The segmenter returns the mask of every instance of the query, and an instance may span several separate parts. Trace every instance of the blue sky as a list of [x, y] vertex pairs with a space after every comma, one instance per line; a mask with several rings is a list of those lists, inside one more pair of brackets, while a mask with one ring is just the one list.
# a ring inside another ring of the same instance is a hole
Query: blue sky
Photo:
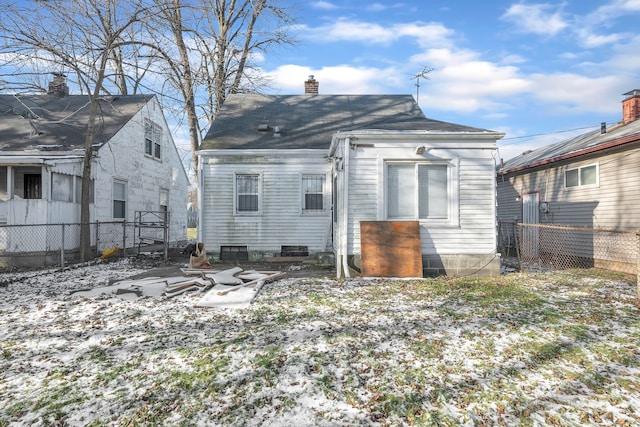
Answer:
[[640, 87], [640, 0], [616, 0], [602, 1], [576, 0], [533, 2], [490, 0], [478, 1], [422, 0], [404, 1], [320, 0], [300, 2], [295, 14], [300, 18], [295, 33], [299, 44], [274, 51], [259, 60], [258, 65], [273, 79], [269, 93], [292, 94], [303, 93], [303, 82], [311, 74], [319, 81], [321, 94], [416, 94], [415, 76], [429, 67], [428, 80], [420, 79], [419, 104], [427, 116], [434, 119], [505, 132], [507, 136], [498, 143], [500, 156], [506, 160], [526, 150], [553, 143], [593, 128], [599, 128], [601, 121], [612, 125], [621, 119], [623, 93]]

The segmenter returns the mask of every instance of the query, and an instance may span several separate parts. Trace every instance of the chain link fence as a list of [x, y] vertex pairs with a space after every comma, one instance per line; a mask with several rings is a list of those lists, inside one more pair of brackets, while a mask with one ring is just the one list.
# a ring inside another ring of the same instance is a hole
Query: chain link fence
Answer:
[[[80, 223], [67, 224], [0, 225], [0, 271], [19, 269], [46, 268], [62, 266], [79, 261], [80, 233]], [[142, 227], [133, 222], [117, 221], [115, 222], [96, 222], [90, 224], [90, 244], [91, 256], [96, 257], [111, 248], [118, 248], [113, 256], [124, 256], [137, 254], [150, 247], [141, 234]], [[166, 230], [154, 230], [154, 235], [158, 234], [157, 238], [151, 239], [157, 244], [151, 248], [163, 250], [166, 258], [168, 242], [164, 241], [159, 245], [156, 243], [166, 235]]]
[[499, 251], [505, 256], [516, 256], [520, 262], [521, 270], [549, 269], [592, 268], [600, 268], [635, 275], [639, 274], [639, 262], [640, 232], [540, 224], [504, 223], [499, 223], [498, 232]]

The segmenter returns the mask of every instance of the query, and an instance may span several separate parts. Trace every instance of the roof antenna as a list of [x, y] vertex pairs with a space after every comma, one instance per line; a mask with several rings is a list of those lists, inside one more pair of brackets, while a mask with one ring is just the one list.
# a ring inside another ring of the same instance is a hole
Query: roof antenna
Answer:
[[415, 87], [416, 85], [416, 103], [419, 103], [419, 98], [420, 78], [427, 80], [430, 78], [427, 76], [432, 70], [433, 72], [433, 68], [425, 66], [421, 72], [413, 76], [414, 77], [411, 78], [416, 80]]

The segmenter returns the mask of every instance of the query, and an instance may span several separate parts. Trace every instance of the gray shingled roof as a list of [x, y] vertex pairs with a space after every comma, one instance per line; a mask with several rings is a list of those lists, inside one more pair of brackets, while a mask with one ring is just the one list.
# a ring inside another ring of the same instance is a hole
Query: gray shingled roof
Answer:
[[[55, 153], [84, 149], [86, 130], [89, 114], [89, 98], [85, 95], [72, 95], [61, 97], [54, 95], [0, 95], [0, 150], [4, 152], [13, 151], [19, 152], [36, 151]], [[129, 95], [127, 96], [106, 97], [100, 100], [98, 118], [98, 126], [93, 146], [100, 146], [110, 140], [116, 132], [124, 126], [153, 96], [149, 95]]]
[[535, 150], [525, 152], [520, 155], [506, 161], [500, 171], [507, 172], [510, 170], [526, 168], [537, 164], [544, 161], [548, 161], [589, 149], [595, 149], [600, 145], [610, 144], [617, 140], [637, 134], [640, 139], [640, 119], [625, 125], [617, 125], [607, 130], [606, 133], [601, 133], [600, 129], [590, 131], [554, 144], [542, 147]]
[[[467, 133], [490, 132], [486, 130], [439, 121], [426, 118], [411, 95], [272, 95], [238, 94], [229, 95], [201, 145], [202, 149], [328, 149], [334, 134], [339, 131], [370, 130], [417, 130]], [[274, 136], [276, 126], [280, 132], [280, 137]], [[268, 129], [260, 131], [261, 126]]]

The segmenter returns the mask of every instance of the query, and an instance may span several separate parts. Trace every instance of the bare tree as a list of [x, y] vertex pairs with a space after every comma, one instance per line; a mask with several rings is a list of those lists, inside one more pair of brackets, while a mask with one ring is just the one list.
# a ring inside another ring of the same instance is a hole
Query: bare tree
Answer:
[[[162, 26], [155, 22], [152, 31], [155, 51], [166, 64], [167, 81], [178, 91], [183, 101], [188, 124], [194, 175], [198, 169], [196, 152], [205, 133], [229, 93], [237, 93], [258, 79], [249, 73], [251, 56], [259, 51], [265, 52], [272, 46], [293, 43], [293, 39], [288, 34], [287, 30], [294, 20], [288, 9], [278, 5], [276, 0], [204, 0], [196, 1], [174, 0], [154, 0], [162, 10]], [[173, 36], [170, 44], [164, 37], [168, 32]]]
[[[55, 69], [64, 68], [74, 73], [81, 92], [89, 95], [90, 113], [85, 138], [82, 186], [80, 248], [80, 257], [83, 262], [88, 259], [90, 244], [90, 215], [89, 204], [91, 169], [96, 123], [99, 113], [99, 97], [113, 90], [127, 91], [122, 60], [117, 62], [125, 47], [137, 44], [130, 37], [143, 17], [148, 16], [149, 12], [143, 1], [111, 0], [54, 0], [36, 1], [6, 7], [0, 26], [4, 39], [3, 51], [12, 53], [17, 62], [27, 62], [45, 65]], [[42, 25], [43, 21], [50, 25]]]
[[[4, 87], [45, 90], [46, 84], [38, 80], [52, 71], [63, 70], [74, 77], [80, 93], [87, 95], [90, 103], [90, 115], [86, 134], [82, 185], [80, 255], [82, 260], [87, 260], [90, 245], [89, 226], [89, 196], [92, 150], [99, 110], [98, 100], [102, 95], [135, 93], [142, 90], [159, 92], [165, 107], [172, 104], [185, 114], [189, 132], [193, 173], [197, 174], [198, 169], [196, 152], [205, 133], [229, 93], [253, 90], [264, 82], [252, 66], [252, 56], [267, 52], [272, 47], [293, 43], [286, 31], [294, 21], [287, 9], [278, 5], [278, 0], [26, 0], [13, 3], [2, 3], [0, 26], [0, 61], [12, 61], [11, 68], [23, 79], [6, 79], [0, 76], [0, 91]], [[24, 76], [28, 73], [35, 77], [33, 82], [26, 82]]]

